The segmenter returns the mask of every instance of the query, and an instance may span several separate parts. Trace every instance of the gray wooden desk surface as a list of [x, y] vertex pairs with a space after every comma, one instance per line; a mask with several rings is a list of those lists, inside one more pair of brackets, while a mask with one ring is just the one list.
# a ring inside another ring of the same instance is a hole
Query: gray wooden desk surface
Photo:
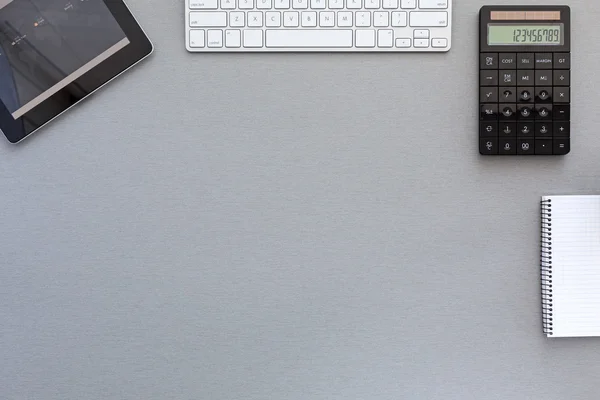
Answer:
[[587, 37], [598, 33], [599, 2], [573, 0], [573, 152], [565, 158], [480, 158], [477, 148], [477, 14], [484, 1], [455, 0], [453, 48], [448, 54], [295, 54], [215, 55], [187, 54], [183, 41], [183, 0], [129, 0], [129, 5], [155, 44], [154, 56], [20, 146], [0, 143], [1, 240], [0, 251], [0, 399], [126, 399], [279, 400], [516, 399], [597, 399], [600, 368], [600, 339], [547, 340], [541, 333], [539, 269], [539, 197], [544, 194], [600, 193], [599, 41]]

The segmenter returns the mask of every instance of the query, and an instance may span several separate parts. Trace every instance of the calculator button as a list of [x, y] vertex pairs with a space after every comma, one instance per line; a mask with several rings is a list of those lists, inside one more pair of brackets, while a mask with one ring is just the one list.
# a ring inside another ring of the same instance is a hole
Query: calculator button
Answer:
[[480, 119], [485, 120], [497, 120], [498, 118], [498, 105], [496, 104], [483, 104], [485, 105], [481, 105], [481, 110]]
[[500, 70], [499, 73], [499, 80], [500, 84], [507, 86], [516, 85], [516, 70]]
[[570, 151], [570, 139], [568, 138], [555, 138], [553, 141], [553, 154], [556, 155], [565, 155], [569, 153]]
[[499, 118], [502, 120], [516, 120], [516, 105], [514, 104], [500, 104], [499, 109]]
[[534, 88], [532, 87], [520, 87], [517, 89], [519, 93], [519, 101], [522, 102], [530, 102], [534, 97], [533, 92], [534, 94]]
[[516, 53], [500, 53], [499, 56], [499, 68], [514, 69], [517, 67], [516, 58]]
[[553, 153], [553, 147], [552, 140], [550, 139], [536, 139], [535, 142], [535, 154], [538, 155], [552, 155]]
[[553, 119], [556, 121], [569, 121], [570, 119], [570, 105], [554, 105], [553, 108]]
[[537, 122], [535, 125], [535, 136], [538, 137], [547, 137], [551, 138], [553, 134], [552, 127], [552, 123], [546, 122]]
[[552, 69], [553, 67], [553, 57], [552, 53], [536, 53], [535, 56], [535, 68], [538, 69]]
[[534, 126], [533, 122], [519, 122], [517, 126], [517, 132], [518, 136], [523, 137], [527, 137], [534, 136]]
[[480, 90], [480, 102], [483, 103], [494, 103], [498, 102], [498, 88], [494, 87], [481, 87]]
[[483, 69], [498, 69], [498, 53], [484, 53], [480, 54], [480, 68]]
[[480, 154], [485, 155], [494, 155], [498, 154], [498, 139], [496, 138], [480, 138]]
[[480, 71], [480, 85], [483, 86], [497, 86], [498, 84], [498, 71], [491, 71], [483, 70], [485, 71]]
[[516, 150], [516, 139], [500, 139], [498, 148], [499, 150], [499, 154], [502, 155], [514, 155], [517, 153]]
[[570, 135], [570, 122], [568, 121], [556, 121], [558, 122], [554, 122], [553, 133], [554, 137], [569, 137]]
[[517, 154], [526, 155], [533, 155], [534, 153], [535, 147], [535, 143], [534, 139], [518, 139], [517, 142]]
[[554, 53], [554, 68], [557, 69], [570, 69], [570, 53]]
[[519, 53], [517, 56], [517, 68], [520, 69], [534, 69], [534, 64], [535, 66], [534, 60], [535, 58], [533, 53]]
[[551, 120], [552, 118], [552, 105], [550, 104], [536, 104], [535, 109], [535, 119], [538, 120]]
[[517, 124], [514, 122], [501, 122], [499, 126], [498, 132], [500, 137], [515, 137], [517, 132]]
[[521, 70], [517, 71], [517, 84], [520, 85], [534, 85], [534, 83], [535, 75], [533, 70]]
[[535, 92], [535, 99], [536, 103], [551, 103], [552, 101], [552, 92], [553, 92], [551, 87], [536, 87]]
[[570, 101], [570, 91], [568, 87], [555, 87], [553, 92], [554, 98], [554, 102], [557, 103], [569, 103]]
[[566, 70], [555, 70], [554, 72], [553, 85], [556, 86], [569, 86], [570, 84], [570, 71]]
[[543, 86], [552, 85], [552, 72], [554, 71], [548, 70], [536, 70], [535, 73], [535, 85], [538, 86]]
[[499, 101], [503, 102], [510, 103], [516, 102], [516, 88], [514, 87], [500, 87], [499, 90]]
[[532, 106], [529, 105], [519, 104], [518, 109], [518, 119], [523, 120], [532, 119], [534, 118], [534, 114]]
[[480, 127], [480, 137], [496, 137], [498, 134], [498, 124], [494, 122], [481, 122]]

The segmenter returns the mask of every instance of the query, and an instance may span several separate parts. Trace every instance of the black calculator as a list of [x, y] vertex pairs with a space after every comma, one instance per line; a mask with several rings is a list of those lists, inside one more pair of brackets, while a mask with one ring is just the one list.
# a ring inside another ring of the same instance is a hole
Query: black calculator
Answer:
[[566, 6], [483, 6], [480, 11], [479, 150], [481, 155], [567, 155], [570, 151], [571, 53], [570, 46], [570, 8]]

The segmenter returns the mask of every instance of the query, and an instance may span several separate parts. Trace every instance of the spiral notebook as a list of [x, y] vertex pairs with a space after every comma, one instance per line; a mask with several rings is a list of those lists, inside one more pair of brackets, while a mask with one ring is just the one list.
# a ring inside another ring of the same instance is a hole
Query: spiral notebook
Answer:
[[600, 195], [543, 196], [541, 201], [542, 219], [542, 245], [541, 264], [542, 286], [543, 330], [548, 337], [581, 337], [600, 336]]

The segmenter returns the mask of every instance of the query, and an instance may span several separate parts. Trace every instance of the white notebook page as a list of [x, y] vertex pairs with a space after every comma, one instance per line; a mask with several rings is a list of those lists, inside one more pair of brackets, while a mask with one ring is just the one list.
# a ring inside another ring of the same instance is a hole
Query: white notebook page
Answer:
[[550, 337], [600, 336], [600, 196], [546, 196], [542, 200], [551, 200], [552, 282], [552, 315], [553, 331]]

